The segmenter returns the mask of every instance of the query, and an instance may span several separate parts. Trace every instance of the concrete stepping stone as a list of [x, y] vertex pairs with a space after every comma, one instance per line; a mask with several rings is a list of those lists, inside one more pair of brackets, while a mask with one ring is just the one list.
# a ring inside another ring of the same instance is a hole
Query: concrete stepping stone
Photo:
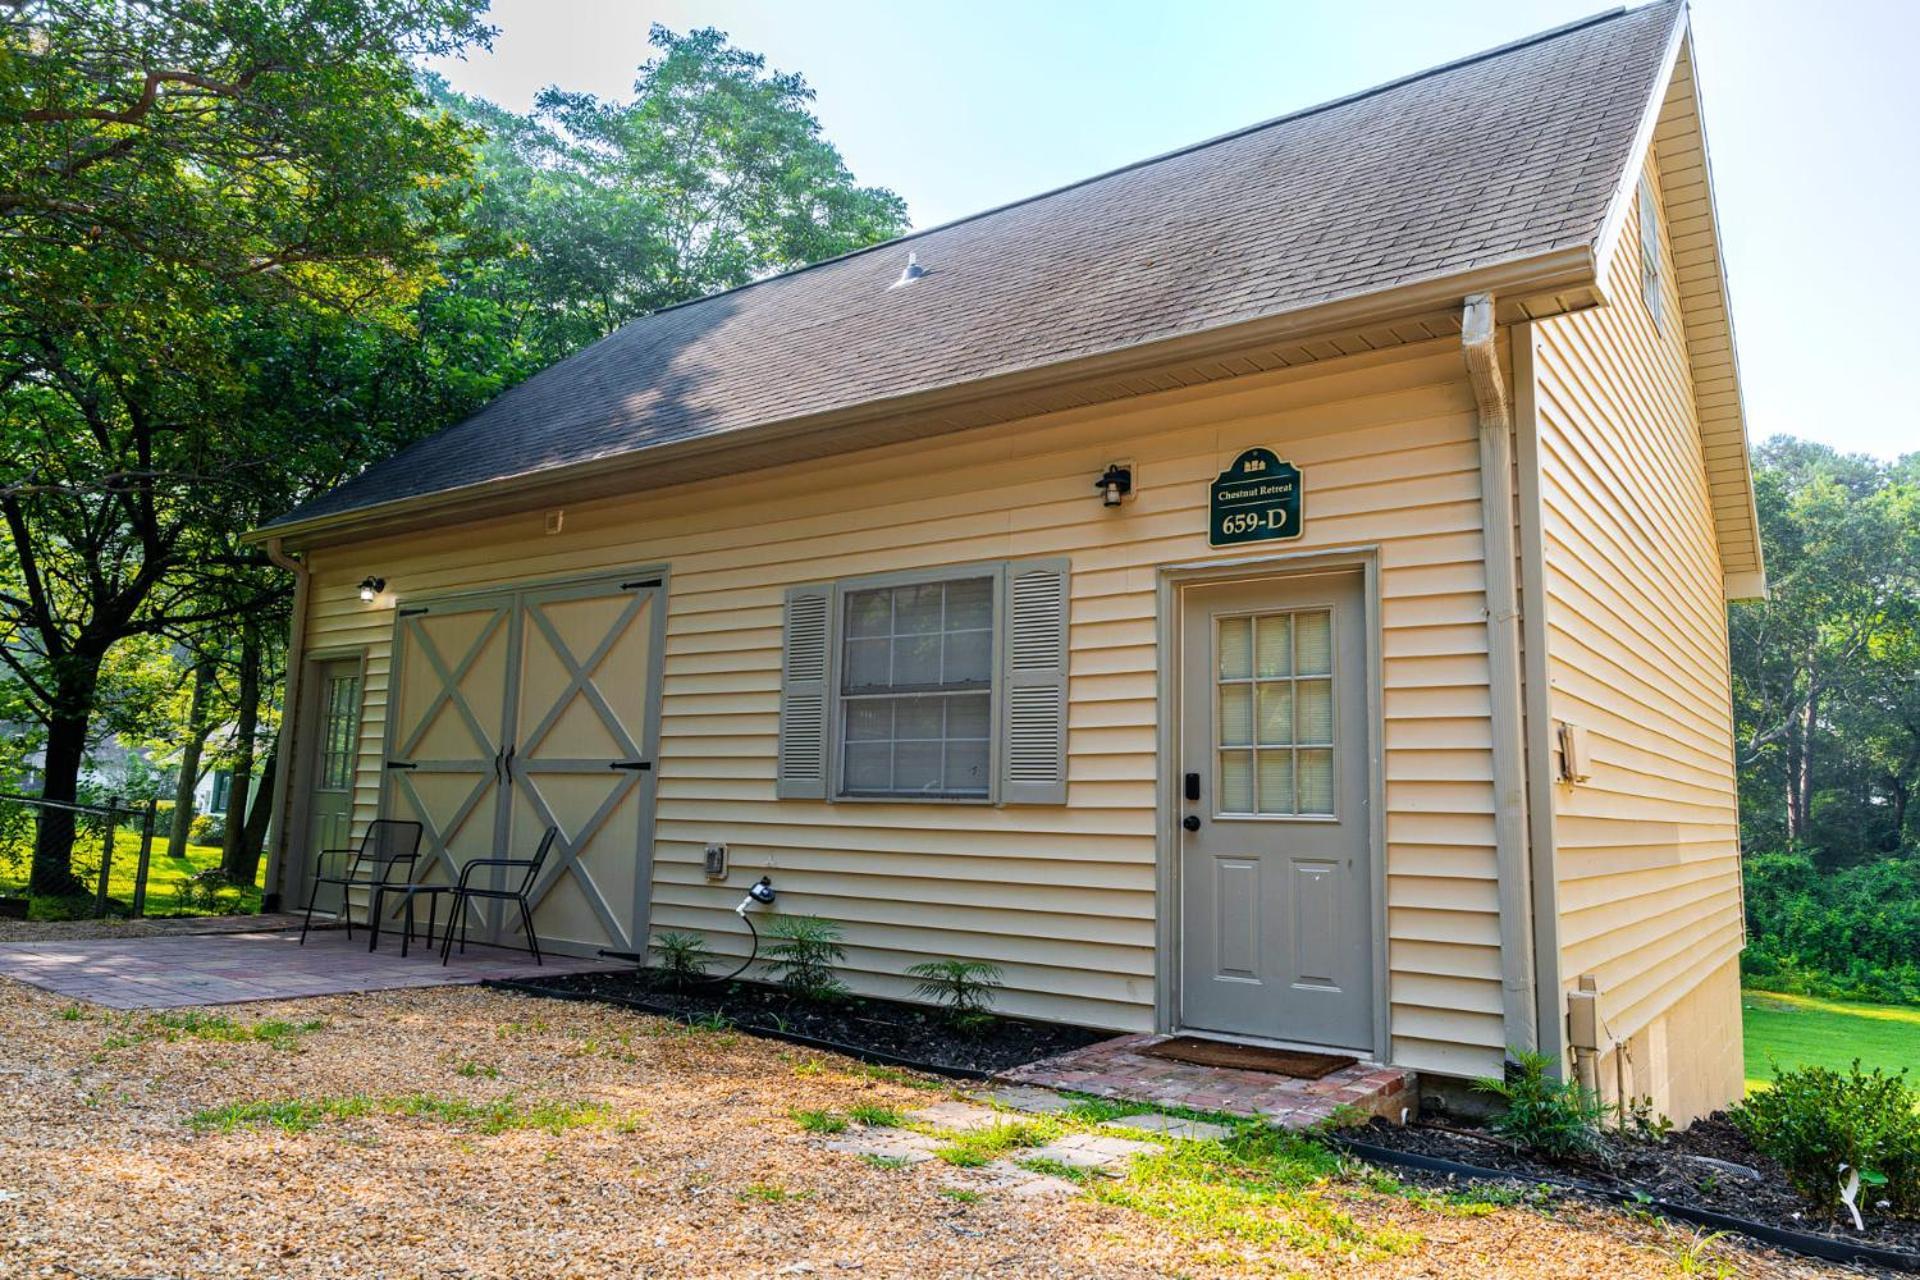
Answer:
[[905, 1131], [888, 1129], [851, 1132], [830, 1140], [825, 1145], [827, 1150], [888, 1160], [900, 1160], [910, 1165], [932, 1160], [939, 1143], [926, 1135]]
[[1120, 1127], [1158, 1134], [1175, 1139], [1202, 1141], [1219, 1141], [1231, 1136], [1232, 1130], [1226, 1126], [1215, 1123], [1191, 1120], [1159, 1113], [1144, 1113], [1103, 1122], [1110, 1127]]
[[1021, 1198], [1042, 1198], [1052, 1196], [1076, 1194], [1080, 1189], [1076, 1183], [1051, 1175], [1030, 1173], [1026, 1179], [1011, 1183], [1005, 1189], [1010, 1196]]
[[1150, 1142], [1092, 1134], [1071, 1134], [1058, 1139], [1050, 1144], [1023, 1152], [1019, 1158], [1025, 1160], [1050, 1160], [1076, 1168], [1106, 1170], [1123, 1163], [1136, 1155], [1160, 1150], [1157, 1145]]
[[1052, 1090], [1035, 1086], [1018, 1085], [1000, 1087], [985, 1093], [972, 1095], [985, 1102], [1033, 1114], [1054, 1114], [1072, 1109], [1077, 1103]]
[[1010, 1122], [1007, 1117], [989, 1107], [952, 1099], [948, 1099], [908, 1114], [909, 1120], [942, 1129], [965, 1132], [996, 1127]]

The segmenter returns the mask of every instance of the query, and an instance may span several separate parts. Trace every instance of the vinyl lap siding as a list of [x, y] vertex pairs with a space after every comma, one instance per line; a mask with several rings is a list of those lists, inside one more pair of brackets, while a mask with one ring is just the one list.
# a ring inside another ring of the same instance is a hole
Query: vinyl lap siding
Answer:
[[[903, 968], [929, 956], [983, 958], [1004, 966], [1007, 1010], [1133, 1030], [1152, 1025], [1155, 969], [1156, 566], [1207, 559], [1206, 485], [1244, 446], [1270, 444], [1306, 471], [1306, 537], [1271, 551], [1378, 545], [1381, 569], [1384, 727], [1394, 1052], [1405, 1066], [1467, 1073], [1496, 1069], [1502, 1041], [1475, 418], [1456, 343], [1443, 341], [1038, 419], [566, 510], [564, 533], [544, 536], [539, 512], [316, 553], [312, 646], [363, 645], [370, 653], [357, 820], [376, 816], [392, 615], [355, 599], [354, 583], [376, 571], [404, 598], [653, 563], [671, 566], [652, 927], [702, 930], [721, 954], [739, 954], [746, 935], [730, 913], [750, 875], [773, 874], [784, 910], [833, 917], [847, 929], [849, 978], [863, 990], [904, 993]], [[782, 593], [794, 583], [979, 560], [1070, 557], [1069, 805], [988, 807], [774, 799]], [[1101, 508], [1091, 482], [1114, 459], [1135, 463], [1139, 496], [1118, 512]], [[736, 873], [721, 887], [703, 879], [701, 847], [715, 839], [729, 843]]]
[[1727, 962], [1741, 947], [1740, 888], [1722, 572], [1669, 245], [1662, 245], [1665, 324], [1657, 330], [1641, 297], [1639, 219], [1629, 215], [1611, 266], [1614, 306], [1540, 323], [1536, 359], [1551, 704], [1554, 717], [1591, 730], [1592, 779], [1578, 786], [1555, 787], [1563, 979], [1570, 986], [1585, 973], [1597, 974], [1609, 1031], [1619, 1040], [1633, 1035]]

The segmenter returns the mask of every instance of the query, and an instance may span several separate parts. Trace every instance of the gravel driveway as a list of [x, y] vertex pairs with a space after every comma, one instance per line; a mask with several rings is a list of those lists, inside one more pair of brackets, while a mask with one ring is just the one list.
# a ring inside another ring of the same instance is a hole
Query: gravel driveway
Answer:
[[[795, 1111], [912, 1110], [942, 1100], [946, 1086], [727, 1032], [695, 1031], [629, 1012], [471, 988], [405, 991], [256, 1005], [201, 1014], [110, 1014], [0, 980], [0, 1277], [321, 1277], [976, 1276], [1639, 1276], [1677, 1275], [1680, 1235], [1656, 1224], [1579, 1206], [1504, 1208], [1473, 1217], [1343, 1176], [1312, 1188], [1298, 1204], [1344, 1213], [1367, 1238], [1400, 1242], [1390, 1251], [1291, 1246], [1283, 1213], [1259, 1243], [1198, 1215], [1154, 1216], [1077, 1189], [1044, 1197], [997, 1190], [990, 1171], [931, 1161], [903, 1167], [837, 1150], [793, 1120]], [[1712, 1251], [1744, 1275], [1813, 1276], [1837, 1273], [1723, 1244]]]

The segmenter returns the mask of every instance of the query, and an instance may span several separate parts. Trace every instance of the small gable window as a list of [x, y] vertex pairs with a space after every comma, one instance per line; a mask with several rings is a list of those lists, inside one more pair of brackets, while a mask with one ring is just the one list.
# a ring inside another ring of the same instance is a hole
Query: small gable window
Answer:
[[1657, 330], [1664, 326], [1659, 214], [1650, 177], [1643, 174], [1638, 189], [1639, 232], [1643, 298]]

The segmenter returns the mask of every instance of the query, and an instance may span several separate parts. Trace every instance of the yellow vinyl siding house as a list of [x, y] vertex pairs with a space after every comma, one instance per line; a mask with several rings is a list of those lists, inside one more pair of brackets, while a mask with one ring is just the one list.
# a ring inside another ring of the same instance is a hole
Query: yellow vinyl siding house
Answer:
[[[992, 213], [649, 317], [501, 397], [493, 406], [260, 531], [272, 554], [298, 574], [292, 740], [270, 888], [302, 902], [323, 810], [317, 743], [357, 734], [352, 784], [332, 792], [355, 831], [379, 815], [421, 819], [437, 874], [562, 827], [536, 919], [557, 950], [643, 952], [660, 930], [699, 931], [720, 954], [745, 954], [735, 907], [748, 883], [770, 875], [782, 909], [840, 923], [856, 990], [907, 996], [906, 967], [928, 958], [986, 959], [1005, 971], [1004, 1011], [1119, 1030], [1180, 1030], [1349, 1050], [1443, 1080], [1496, 1072], [1508, 1046], [1536, 1047], [1681, 1119], [1726, 1102], [1740, 1087], [1736, 953], [1742, 945], [1724, 601], [1764, 590], [1684, 10], [1667, 2], [1594, 19]], [[1292, 467], [1297, 499], [1222, 513]]]

